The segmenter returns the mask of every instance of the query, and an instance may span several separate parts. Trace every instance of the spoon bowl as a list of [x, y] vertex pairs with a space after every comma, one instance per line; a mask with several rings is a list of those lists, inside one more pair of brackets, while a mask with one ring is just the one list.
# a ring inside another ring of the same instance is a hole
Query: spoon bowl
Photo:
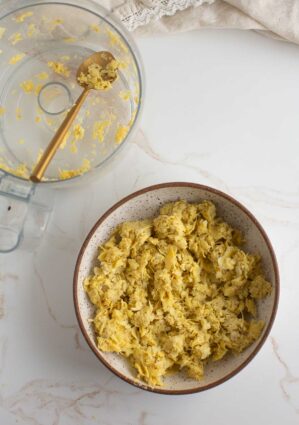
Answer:
[[[101, 68], [105, 68], [114, 60], [116, 59], [114, 57], [110, 52], [106, 51], [100, 51], [102, 52], [97, 52], [88, 57], [79, 67], [77, 71], [76, 78], [78, 84], [85, 89], [93, 89], [93, 88], [84, 83], [80, 82], [79, 78], [82, 74], [86, 74], [90, 65], [95, 64], [99, 65]], [[115, 75], [113, 78], [112, 76], [106, 77], [109, 82], [112, 83], [114, 82], [117, 76]], [[103, 79], [105, 79], [105, 76], [103, 76]]]

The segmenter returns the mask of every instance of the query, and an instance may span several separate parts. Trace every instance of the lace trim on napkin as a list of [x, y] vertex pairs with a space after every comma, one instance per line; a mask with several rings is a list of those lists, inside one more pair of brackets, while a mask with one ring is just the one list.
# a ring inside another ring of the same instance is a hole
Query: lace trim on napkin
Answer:
[[191, 6], [199, 6], [205, 3], [211, 4], [215, 0], [127, 0], [126, 2], [115, 9], [114, 12], [130, 32], [138, 27], [149, 23], [149, 22], [157, 20], [164, 16], [169, 16], [174, 15], [177, 11], [181, 11]]

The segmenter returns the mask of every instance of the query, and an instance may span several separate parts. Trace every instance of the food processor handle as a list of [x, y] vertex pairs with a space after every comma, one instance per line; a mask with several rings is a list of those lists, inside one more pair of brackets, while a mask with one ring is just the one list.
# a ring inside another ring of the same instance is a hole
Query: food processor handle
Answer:
[[15, 250], [20, 244], [23, 249], [31, 251], [35, 249], [40, 243], [48, 222], [53, 205], [53, 200], [52, 191], [48, 190], [36, 190], [33, 184], [16, 177], [7, 174], [0, 170], [0, 253], [8, 253]]
[[36, 183], [40, 182], [47, 168], [56, 152], [66, 136], [68, 131], [76, 117], [85, 99], [89, 92], [90, 88], [85, 88], [73, 106], [68, 113], [66, 117], [58, 129], [56, 133], [44, 152], [32, 173], [30, 180]]

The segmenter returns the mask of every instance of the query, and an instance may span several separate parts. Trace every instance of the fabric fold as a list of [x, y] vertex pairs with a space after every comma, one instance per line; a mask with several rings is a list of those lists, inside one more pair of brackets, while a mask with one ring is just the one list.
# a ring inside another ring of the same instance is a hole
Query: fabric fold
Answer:
[[203, 28], [230, 29], [253, 30], [270, 37], [299, 44], [299, 2], [295, 0], [179, 0], [127, 0], [120, 4], [115, 0], [110, 0], [111, 9], [114, 13], [130, 31], [134, 31], [138, 35], [144, 35], [173, 32], [184, 32]]

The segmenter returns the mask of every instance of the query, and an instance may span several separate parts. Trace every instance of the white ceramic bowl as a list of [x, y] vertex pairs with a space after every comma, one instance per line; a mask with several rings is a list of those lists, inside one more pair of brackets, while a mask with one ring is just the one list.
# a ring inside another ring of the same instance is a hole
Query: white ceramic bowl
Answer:
[[[268, 336], [276, 314], [279, 294], [279, 276], [277, 264], [274, 252], [270, 242], [264, 230], [251, 213], [238, 202], [229, 196], [217, 190], [197, 184], [189, 183], [167, 183], [146, 188], [130, 195], [116, 204], [103, 215], [94, 226], [88, 235], [80, 251], [76, 266], [74, 277], [74, 301], [76, 313], [81, 330], [88, 344], [97, 357], [115, 374], [129, 383], [146, 390], [167, 394], [184, 394], [202, 391], [220, 384], [232, 377], [245, 367], [259, 351]], [[91, 272], [95, 264], [99, 245], [103, 244], [108, 238], [115, 226], [124, 221], [144, 219], [155, 216], [163, 203], [182, 199], [192, 202], [207, 200], [213, 201], [217, 207], [218, 214], [226, 221], [243, 232], [246, 239], [245, 249], [251, 252], [260, 253], [266, 278], [272, 283], [273, 289], [271, 295], [258, 303], [258, 317], [264, 321], [266, 325], [259, 339], [238, 356], [228, 355], [219, 362], [209, 362], [205, 368], [205, 377], [200, 381], [191, 379], [182, 374], [166, 377], [164, 387], [151, 387], [136, 378], [135, 373], [125, 358], [113, 353], [104, 353], [97, 348], [93, 329], [89, 321], [93, 314], [93, 307], [89, 301], [83, 287], [84, 280]]]

